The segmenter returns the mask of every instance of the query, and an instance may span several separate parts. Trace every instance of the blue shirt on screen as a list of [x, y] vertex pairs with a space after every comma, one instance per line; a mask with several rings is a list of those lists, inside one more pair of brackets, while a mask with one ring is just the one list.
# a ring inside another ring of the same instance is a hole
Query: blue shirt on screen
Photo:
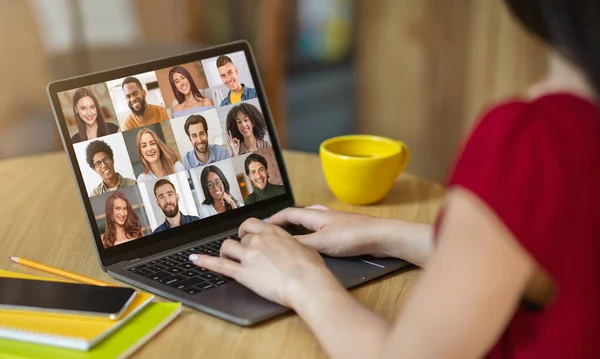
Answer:
[[[242, 83], [243, 89], [241, 99], [241, 101], [245, 101], [250, 99], [257, 98], [257, 93], [256, 89], [248, 87], [243, 84]], [[222, 108], [222, 106], [226, 106], [231, 104], [230, 97], [231, 91], [229, 91], [227, 95], [222, 101], [220, 105]]]
[[197, 157], [194, 150], [188, 152], [183, 159], [184, 168], [187, 170], [223, 160], [227, 159], [231, 157], [231, 155], [228, 150], [220, 146], [216, 145], [208, 145], [210, 152], [209, 159], [207, 163], [201, 162]]

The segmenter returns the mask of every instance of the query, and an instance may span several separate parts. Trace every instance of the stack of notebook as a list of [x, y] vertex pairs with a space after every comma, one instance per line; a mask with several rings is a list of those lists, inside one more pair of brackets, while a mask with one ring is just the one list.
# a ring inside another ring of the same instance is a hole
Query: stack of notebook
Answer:
[[[181, 311], [181, 303], [152, 303], [154, 296], [147, 293], [138, 293], [121, 318], [115, 321], [107, 321], [67, 315], [29, 312], [21, 312], [0, 310], [0, 358], [125, 358], [146, 342], [175, 318]], [[46, 280], [55, 280], [46, 278], [0, 270], [0, 276], [5, 277]]]

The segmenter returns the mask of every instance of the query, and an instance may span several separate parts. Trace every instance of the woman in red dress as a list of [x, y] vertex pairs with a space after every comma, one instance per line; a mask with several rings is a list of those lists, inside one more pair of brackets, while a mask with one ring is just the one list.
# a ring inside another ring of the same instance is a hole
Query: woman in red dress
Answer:
[[[340, 212], [321, 207], [285, 210], [271, 217], [268, 224], [254, 218], [244, 222], [239, 231], [242, 241], [225, 241], [221, 251], [222, 257], [192, 256], [194, 263], [234, 278], [266, 298], [290, 307], [305, 321], [331, 357], [344, 358], [600, 358], [600, 113], [597, 100], [600, 93], [600, 0], [504, 0], [525, 26], [555, 48], [546, 80], [532, 88], [528, 96], [501, 103], [486, 113], [473, 130], [451, 172], [447, 202], [435, 227], [425, 225]], [[403, 258], [425, 268], [401, 313], [390, 323], [362, 306], [342, 288], [325, 266], [317, 251], [336, 256], [368, 254]], [[277, 226], [288, 222], [305, 226], [316, 233], [294, 238]]]

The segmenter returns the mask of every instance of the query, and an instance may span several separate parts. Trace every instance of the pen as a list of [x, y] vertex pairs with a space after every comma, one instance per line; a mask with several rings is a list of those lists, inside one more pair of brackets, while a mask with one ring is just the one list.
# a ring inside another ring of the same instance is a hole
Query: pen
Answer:
[[36, 269], [72, 280], [78, 282], [86, 284], [102, 286], [115, 286], [115, 285], [71, 272], [47, 265], [23, 258], [17, 257], [10, 257], [10, 259], [16, 263], [32, 268]]

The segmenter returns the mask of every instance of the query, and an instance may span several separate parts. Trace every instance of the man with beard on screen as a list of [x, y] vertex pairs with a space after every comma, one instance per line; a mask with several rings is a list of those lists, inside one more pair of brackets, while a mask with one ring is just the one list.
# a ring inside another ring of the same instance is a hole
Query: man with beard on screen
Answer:
[[184, 129], [195, 150], [190, 151], [184, 156], [183, 161], [184, 168], [187, 170], [230, 158], [231, 154], [224, 148], [220, 146], [208, 144], [208, 129], [206, 119], [200, 115], [190, 115], [187, 119], [184, 125]]
[[129, 130], [156, 123], [163, 121], [167, 121], [169, 119], [167, 111], [164, 107], [146, 103], [146, 93], [140, 81], [134, 77], [128, 77], [123, 80], [122, 89], [127, 103], [132, 112], [123, 122], [122, 127], [122, 131]]
[[157, 233], [175, 227], [201, 219], [196, 216], [186, 215], [182, 214], [178, 207], [179, 197], [174, 186], [168, 179], [159, 179], [154, 186], [154, 193], [156, 198], [157, 204], [161, 209], [165, 216], [165, 222], [154, 230], [153, 233]]

